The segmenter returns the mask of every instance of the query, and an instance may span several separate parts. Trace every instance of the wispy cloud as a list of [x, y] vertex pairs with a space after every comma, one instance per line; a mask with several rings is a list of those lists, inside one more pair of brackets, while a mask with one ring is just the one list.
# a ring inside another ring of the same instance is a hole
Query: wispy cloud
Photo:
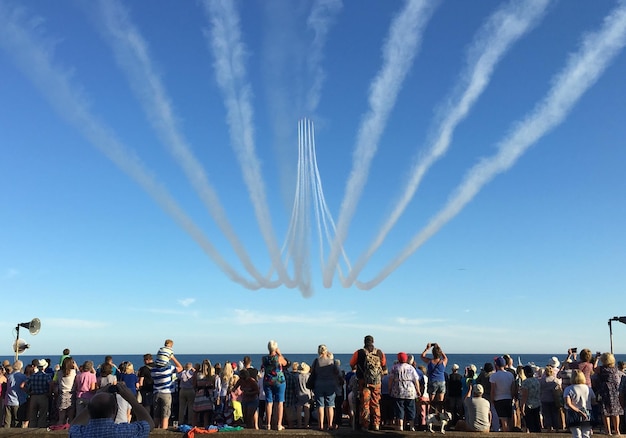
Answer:
[[578, 51], [569, 58], [563, 70], [555, 77], [547, 94], [525, 118], [514, 125], [513, 131], [498, 144], [498, 152], [493, 156], [483, 159], [471, 169], [449, 199], [447, 203], [409, 243], [395, 259], [388, 265], [373, 280], [363, 283], [357, 283], [358, 288], [371, 289], [382, 281], [468, 204], [484, 186], [496, 176], [510, 169], [515, 163], [534, 143], [564, 120], [570, 111], [586, 91], [591, 87], [626, 44], [626, 1], [621, 1], [615, 9], [606, 17], [600, 30], [585, 35]]
[[313, 315], [304, 313], [302, 314], [293, 313], [287, 314], [267, 314], [245, 309], [233, 309], [233, 317], [228, 321], [243, 325], [261, 325], [284, 324], [291, 324], [295, 323], [304, 324], [323, 324], [326, 326], [335, 324], [342, 320], [342, 315], [329, 313], [330, 314], [319, 314]]
[[418, 326], [430, 324], [437, 324], [446, 322], [446, 319], [437, 319], [415, 318], [411, 318], [399, 317], [395, 319], [396, 323], [400, 325], [411, 326]]
[[378, 148], [378, 144], [405, 78], [421, 45], [423, 32], [438, 2], [426, 0], [407, 1], [403, 9], [393, 20], [390, 26], [388, 38], [383, 48], [383, 65], [370, 86], [369, 99], [369, 111], [365, 114], [358, 133], [356, 146], [353, 155], [353, 163], [338, 217], [336, 234], [331, 246], [327, 262], [323, 271], [324, 287], [330, 287], [349, 227], [368, 176], [371, 162]]
[[76, 329], [100, 329], [108, 327], [112, 324], [106, 321], [90, 320], [75, 319], [53, 318], [45, 318], [45, 324], [46, 328]]
[[178, 303], [182, 305], [184, 307], [188, 307], [193, 304], [196, 300], [195, 298], [186, 298], [184, 299], [178, 300]]
[[19, 276], [20, 275], [20, 271], [14, 268], [7, 268], [5, 272], [2, 277], [5, 280], [10, 280]]

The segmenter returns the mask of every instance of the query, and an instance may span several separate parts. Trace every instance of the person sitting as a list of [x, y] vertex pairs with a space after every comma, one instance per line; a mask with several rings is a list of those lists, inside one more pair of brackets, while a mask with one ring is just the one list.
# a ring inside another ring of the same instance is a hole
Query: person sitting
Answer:
[[[75, 418], [69, 430], [69, 438], [77, 438], [99, 436], [134, 437], [143, 438], [149, 437], [151, 431], [154, 427], [154, 423], [149, 413], [137, 400], [135, 396], [121, 380], [114, 386], [108, 385], [100, 389], [89, 402], [87, 409]], [[117, 413], [116, 392], [110, 392], [110, 388], [116, 388], [118, 394], [130, 404], [137, 420], [130, 423], [115, 423], [114, 419]]]
[[483, 386], [480, 384], [475, 384], [472, 389], [472, 398], [464, 398], [465, 420], [459, 420], [456, 425], [455, 431], [475, 432], [486, 433], [490, 432], [491, 420], [491, 410], [489, 401], [483, 398], [484, 390]]

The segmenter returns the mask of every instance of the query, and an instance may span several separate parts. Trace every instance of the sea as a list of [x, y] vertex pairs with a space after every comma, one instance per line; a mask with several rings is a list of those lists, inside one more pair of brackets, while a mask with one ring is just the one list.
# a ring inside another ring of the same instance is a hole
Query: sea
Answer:
[[[471, 364], [476, 365], [477, 371], [481, 369], [485, 363], [489, 362], [493, 363], [494, 359], [502, 354], [457, 354], [449, 353], [448, 358], [448, 372], [454, 364], [458, 364], [461, 371]], [[237, 362], [242, 361], [246, 353], [239, 354], [175, 354], [176, 358], [184, 365], [186, 363], [199, 364], [205, 359], [209, 359], [214, 366], [217, 362], [223, 366], [226, 361]], [[554, 355], [561, 362], [566, 359], [568, 353], [554, 354], [516, 354], [508, 353], [514, 360], [514, 365], [534, 364], [543, 368]], [[137, 371], [143, 364], [143, 354], [111, 354], [116, 365], [129, 360]], [[96, 367], [104, 361], [105, 354], [96, 355], [72, 355], [76, 362], [80, 365], [90, 359]], [[291, 354], [283, 352], [284, 356], [291, 362], [305, 362], [310, 365], [316, 357], [316, 354]], [[349, 363], [352, 353], [335, 353], [334, 357], [340, 361], [341, 370], [350, 371]], [[251, 357], [253, 366], [260, 369], [263, 354], [246, 354]], [[34, 359], [43, 358], [29, 355], [20, 355], [19, 359], [28, 364]], [[42, 357], [48, 359], [52, 366], [59, 363], [60, 355]], [[390, 364], [396, 359], [396, 353], [386, 352], [387, 359]], [[626, 361], [626, 355], [615, 355], [617, 361]], [[414, 355], [418, 364], [421, 363], [419, 356], [421, 353], [408, 353]], [[7, 359], [13, 362], [14, 356], [6, 356], [1, 358], [3, 360]], [[152, 352], [154, 358], [156, 352]]]

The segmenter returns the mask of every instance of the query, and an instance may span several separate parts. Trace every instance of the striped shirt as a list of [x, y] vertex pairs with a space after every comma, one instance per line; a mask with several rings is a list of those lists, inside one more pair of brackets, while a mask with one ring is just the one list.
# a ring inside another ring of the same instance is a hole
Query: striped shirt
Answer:
[[172, 365], [167, 365], [163, 367], [158, 367], [156, 366], [151, 369], [151, 375], [154, 382], [153, 393], [170, 393], [174, 392], [174, 384], [173, 377], [176, 373], [176, 367]]

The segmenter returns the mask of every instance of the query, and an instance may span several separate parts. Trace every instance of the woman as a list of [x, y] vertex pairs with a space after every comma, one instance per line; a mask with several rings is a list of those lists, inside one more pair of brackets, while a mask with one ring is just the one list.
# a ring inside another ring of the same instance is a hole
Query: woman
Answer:
[[525, 377], [520, 384], [520, 400], [521, 414], [524, 418], [528, 432], [535, 433], [541, 433], [541, 424], [540, 411], [541, 407], [540, 392], [540, 385], [539, 380], [535, 378], [532, 366], [527, 365], [522, 368], [522, 371]]
[[89, 361], [85, 361], [75, 379], [74, 386], [74, 390], [76, 398], [76, 417], [84, 410], [95, 393], [97, 386], [97, 380], [94, 369], [93, 362], [88, 360]]
[[416, 414], [415, 399], [421, 396], [419, 380], [419, 376], [415, 368], [408, 364], [408, 355], [401, 351], [397, 356], [399, 363], [393, 367], [389, 375], [389, 392], [394, 402], [394, 412], [395, 416], [398, 420], [397, 430], [402, 431], [406, 423], [409, 431], [415, 431], [414, 422]]
[[593, 390], [586, 383], [586, 379], [584, 373], [579, 370], [574, 370], [571, 381], [573, 384], [564, 389], [564, 397], [567, 421], [567, 425], [572, 433], [572, 438], [591, 438], [592, 434], [592, 429], [590, 421], [590, 414], [592, 407], [592, 402], [595, 397]]
[[326, 345], [322, 344], [318, 346], [318, 356], [314, 361], [311, 368], [311, 373], [316, 376], [313, 391], [317, 407], [318, 415], [318, 424], [319, 430], [329, 430], [333, 429], [334, 412], [337, 382], [339, 377], [339, 370], [335, 363], [333, 354], [327, 350]]
[[[421, 355], [421, 360], [427, 364], [428, 388], [428, 392], [431, 404], [436, 408], [442, 408], [446, 391], [445, 378], [445, 372], [448, 360], [448, 358], [437, 343], [428, 343]], [[427, 353], [432, 347], [432, 359], [427, 357]]]
[[258, 430], [258, 403], [259, 387], [256, 378], [257, 369], [251, 368], [247, 369], [243, 368], [239, 373], [239, 379], [232, 390], [241, 389], [241, 401], [245, 426], [246, 428]]
[[215, 388], [215, 379], [214, 370], [209, 359], [204, 359], [198, 370], [194, 374], [192, 380], [195, 392], [194, 405], [193, 409], [195, 413], [195, 417], [194, 425], [205, 428], [209, 426], [213, 417], [214, 405], [216, 399]]
[[310, 414], [310, 406], [313, 395], [312, 391], [306, 387], [306, 383], [310, 375], [310, 366], [303, 361], [299, 366], [295, 388], [296, 408], [296, 427], [299, 429], [303, 427], [305, 428], [309, 428]]
[[195, 373], [195, 370], [191, 362], [187, 362], [182, 372], [178, 373], [178, 381], [179, 401], [178, 405], [179, 409], [178, 414], [178, 418], [179, 424], [192, 425], [194, 414], [193, 408], [195, 397], [195, 390], [193, 381], [193, 377]]
[[[131, 392], [136, 396], [138, 388], [138, 378], [135, 373], [133, 364], [130, 362], [122, 362], [119, 367], [117, 375], [118, 381], [123, 381]], [[129, 423], [130, 423], [132, 416], [132, 410], [131, 405], [127, 401], [120, 397], [118, 400], [121, 402], [119, 408], [123, 409], [126, 413], [127, 418]]]
[[603, 353], [600, 358], [602, 365], [595, 370], [598, 375], [598, 390], [601, 401], [600, 406], [605, 430], [608, 435], [620, 433], [620, 416], [625, 413], [620, 403], [619, 396], [619, 389], [621, 378], [620, 374], [615, 365], [615, 358], [613, 354], [609, 353]]
[[74, 418], [76, 409], [75, 405], [74, 386], [77, 374], [77, 365], [71, 357], [67, 356], [63, 359], [61, 367], [56, 373], [54, 380], [56, 385], [58, 396], [57, 400], [58, 406], [58, 412], [59, 416], [58, 421], [59, 426], [67, 423], [71, 423]]
[[275, 408], [276, 418], [276, 426], [277, 430], [284, 430], [283, 421], [283, 408], [285, 397], [285, 392], [286, 386], [283, 368], [289, 364], [281, 353], [275, 340], [268, 341], [268, 355], [263, 357], [261, 367], [264, 372], [263, 383], [263, 391], [265, 395], [266, 405], [266, 414], [267, 422], [266, 429], [271, 429], [272, 419], [272, 415]]
[[557, 405], [555, 398], [555, 393], [559, 391], [561, 383], [557, 377], [555, 368], [549, 363], [545, 368], [544, 373], [540, 380], [540, 389], [541, 411], [543, 416], [544, 428], [551, 432], [558, 431], [561, 427], [561, 421], [560, 406]]
[[570, 363], [570, 369], [577, 369], [581, 371], [585, 376], [586, 384], [591, 387], [591, 375], [593, 374], [596, 364], [597, 360], [589, 349], [583, 349], [580, 353], [580, 360]]

